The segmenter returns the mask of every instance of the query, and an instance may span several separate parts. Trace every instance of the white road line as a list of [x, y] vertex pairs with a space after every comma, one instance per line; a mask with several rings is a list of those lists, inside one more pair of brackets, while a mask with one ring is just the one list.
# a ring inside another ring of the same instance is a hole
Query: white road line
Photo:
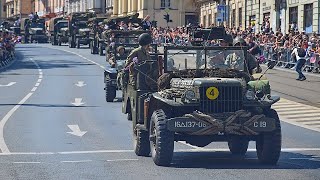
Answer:
[[28, 94], [16, 105], [8, 112], [0, 122], [0, 148], [3, 153], [8, 153], [10, 152], [5, 142], [4, 137], [4, 127], [6, 123], [16, 110], [23, 104], [31, 97], [33, 93], [30, 93]]
[[276, 112], [283, 112], [294, 111], [307, 110], [311, 108], [308, 107], [301, 107], [297, 108], [273, 108], [278, 111]]
[[12, 162], [15, 164], [40, 164], [42, 162]]
[[306, 113], [317, 113], [318, 112], [319, 114], [320, 111], [318, 110], [304, 110], [300, 111], [291, 112], [291, 111], [286, 112], [284, 111], [285, 112], [281, 112], [278, 114], [285, 115], [297, 114]]
[[294, 125], [300, 127], [304, 128], [318, 132], [320, 132], [320, 129], [316, 128], [312, 126], [305, 125], [300, 122], [297, 122], [291, 119], [287, 119], [283, 117], [280, 116], [281, 121]]
[[37, 88], [38, 87], [33, 87], [33, 90], [32, 88], [31, 92], [35, 92]]
[[286, 118], [295, 119], [300, 119], [298, 117], [304, 118], [309, 117], [314, 117], [315, 119], [319, 117], [320, 116], [320, 112], [316, 113], [312, 113], [304, 114], [300, 113], [302, 114], [287, 115], [285, 116]]
[[[33, 87], [30, 93], [29, 93], [16, 105], [1, 119], [0, 124], [0, 149], [2, 153], [5, 153], [10, 154], [10, 152], [5, 142], [4, 135], [4, 127], [7, 122], [14, 113], [15, 111], [19, 109], [19, 107], [25, 103], [33, 94], [33, 92], [35, 92], [37, 88], [40, 84], [38, 81], [35, 85], [35, 87]], [[39, 69], [40, 69], [39, 65], [32, 59], [30, 57], [30, 59], [35, 65]]]
[[[4, 156], [21, 155], [62, 155], [81, 154], [89, 154], [108, 153], [132, 153], [135, 151], [133, 150], [93, 150], [91, 151], [73, 151], [53, 152], [16, 152], [0, 153], [0, 156]], [[176, 149], [175, 152], [214, 152], [219, 151], [223, 152], [226, 151], [230, 151], [229, 149], [225, 148], [199, 148], [197, 149], [194, 148], [190, 149]], [[282, 152], [294, 152], [313, 151], [319, 151], [320, 153], [320, 148], [282, 148]], [[248, 149], [249, 152], [254, 152], [257, 150], [253, 148], [252, 149]]]
[[187, 146], [192, 147], [194, 149], [204, 149], [201, 147], [194, 146], [183, 141], [179, 141], [177, 142]]
[[39, 75], [43, 75], [43, 73], [41, 69], [39, 69]]
[[138, 159], [115, 159], [113, 160], [105, 160], [108, 162], [115, 162], [128, 161], [138, 161]]
[[79, 160], [77, 161], [59, 161], [62, 163], [79, 163], [88, 162], [92, 162], [92, 160]]
[[106, 70], [104, 66], [100, 64], [85, 57], [75, 52], [70, 51], [56, 48], [50, 47], [45, 47], [48, 48], [58, 50], [70, 53], [78, 56], [96, 65], [105, 70]]
[[38, 79], [37, 81], [39, 84], [42, 80], [43, 79]]
[[277, 105], [271, 106], [277, 109], [286, 109], [293, 108], [297, 108], [297, 109], [302, 107], [304, 107], [300, 105], [302, 104], [293, 104], [289, 105], [279, 105], [275, 106]]
[[43, 77], [43, 75], [39, 75], [39, 79], [42, 79]]

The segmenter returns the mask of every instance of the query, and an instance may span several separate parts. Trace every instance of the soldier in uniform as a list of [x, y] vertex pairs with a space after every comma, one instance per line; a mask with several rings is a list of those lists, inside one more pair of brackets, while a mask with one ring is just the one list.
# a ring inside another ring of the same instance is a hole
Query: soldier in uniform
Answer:
[[127, 57], [125, 55], [125, 50], [124, 46], [119, 46], [117, 49], [117, 54], [113, 55], [109, 60], [109, 62], [112, 68], [115, 68], [116, 66], [116, 59], [126, 59]]
[[127, 58], [125, 66], [125, 69], [129, 70], [129, 83], [134, 85], [136, 80], [136, 79], [133, 67], [134, 63], [140, 63], [144, 61], [151, 60], [151, 58], [149, 52], [150, 44], [152, 43], [152, 39], [151, 35], [147, 33], [144, 33], [139, 36], [138, 41], [140, 46], [132, 51]]
[[[236, 69], [243, 67], [244, 61], [244, 53], [240, 54], [239, 55], [240, 51], [235, 51], [235, 52], [228, 55], [225, 62], [225, 65], [229, 66], [231, 68], [236, 68]], [[253, 70], [257, 67], [257, 62], [254, 57], [254, 56], [249, 53], [247, 53], [248, 70], [251, 75], [253, 74]], [[236, 37], [233, 41], [233, 46], [247, 46], [247, 44], [244, 39], [240, 37]], [[238, 69], [240, 70], [242, 69]]]

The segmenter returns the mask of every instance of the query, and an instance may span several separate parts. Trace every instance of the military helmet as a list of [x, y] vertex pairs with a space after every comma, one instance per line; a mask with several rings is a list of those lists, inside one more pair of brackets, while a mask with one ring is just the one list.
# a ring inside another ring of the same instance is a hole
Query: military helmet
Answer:
[[246, 46], [247, 45], [244, 39], [238, 36], [233, 40], [233, 46], [240, 46], [238, 45], [242, 46]]
[[152, 43], [152, 39], [151, 35], [147, 33], [144, 33], [139, 36], [138, 41], [140, 46], [145, 46]]
[[120, 46], [117, 48], [117, 52], [118, 52], [122, 49], [126, 49], [125, 48], [124, 46]]

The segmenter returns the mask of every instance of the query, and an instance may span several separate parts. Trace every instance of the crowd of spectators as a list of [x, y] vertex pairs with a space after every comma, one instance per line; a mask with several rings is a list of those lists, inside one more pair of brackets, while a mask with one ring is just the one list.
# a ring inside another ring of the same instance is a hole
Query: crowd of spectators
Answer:
[[14, 35], [12, 32], [5, 29], [0, 29], [0, 65], [3, 65], [5, 62], [13, 59], [15, 54], [15, 44], [19, 43], [20, 40], [18, 36]]

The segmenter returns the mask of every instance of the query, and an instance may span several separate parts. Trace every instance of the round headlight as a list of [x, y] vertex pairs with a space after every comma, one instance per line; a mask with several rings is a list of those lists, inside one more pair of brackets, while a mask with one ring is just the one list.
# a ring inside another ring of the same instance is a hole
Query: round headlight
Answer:
[[261, 91], [257, 91], [256, 93], [256, 97], [260, 99], [264, 97], [264, 93]]
[[254, 91], [250, 90], [249, 89], [246, 93], [246, 95], [245, 95], [247, 100], [254, 100], [255, 99], [255, 95]]
[[185, 98], [189, 100], [191, 100], [195, 99], [195, 95], [196, 96], [194, 91], [190, 90], [187, 90], [185, 93]]

